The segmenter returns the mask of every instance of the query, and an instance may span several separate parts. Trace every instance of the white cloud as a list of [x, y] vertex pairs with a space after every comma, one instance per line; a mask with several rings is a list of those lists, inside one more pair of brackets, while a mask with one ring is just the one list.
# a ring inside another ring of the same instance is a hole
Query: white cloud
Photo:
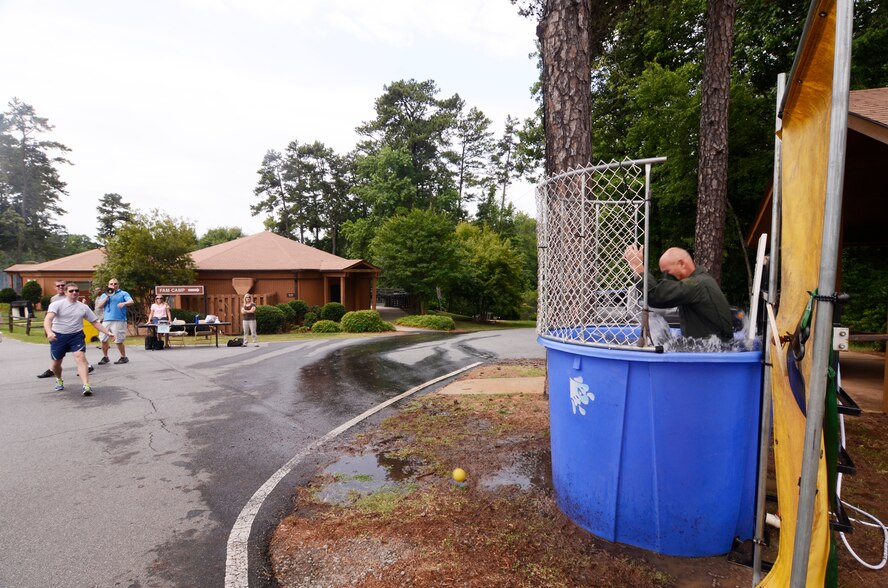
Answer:
[[[399, 79], [434, 79], [444, 95], [457, 93], [493, 118], [498, 133], [507, 113], [523, 119], [535, 109], [528, 90], [536, 75], [535, 64], [526, 57], [534, 48], [534, 26], [504, 0], [438, 2], [430, 0], [361, 2], [350, 0], [162, 0], [139, 4], [100, 0], [8, 0], [0, 3], [0, 22], [5, 23], [0, 45], [5, 67], [0, 82], [0, 98], [4, 103], [15, 96], [31, 104], [56, 127], [51, 138], [70, 146], [73, 165], [60, 170], [71, 194], [61, 203], [70, 212], [61, 220], [71, 232], [94, 234], [96, 203], [103, 193], [117, 192], [143, 212], [155, 207], [195, 221], [199, 233], [215, 226], [241, 226], [248, 232], [261, 231], [261, 219], [250, 215], [256, 172], [267, 149], [283, 149], [290, 140], [323, 141], [341, 153], [352, 149], [356, 143], [355, 127], [373, 117], [373, 102], [386, 84]], [[522, 210], [533, 212], [532, 189], [514, 187], [511, 197]]]

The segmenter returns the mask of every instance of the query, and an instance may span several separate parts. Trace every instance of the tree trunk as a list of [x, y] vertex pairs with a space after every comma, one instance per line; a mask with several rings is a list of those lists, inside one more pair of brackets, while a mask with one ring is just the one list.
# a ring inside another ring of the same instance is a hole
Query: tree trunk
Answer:
[[735, 0], [709, 0], [707, 26], [704, 51], [699, 141], [698, 198], [695, 231], [695, 262], [707, 270], [718, 283], [721, 276], [726, 210], [728, 165], [728, 133], [732, 47], [736, 4]]
[[543, 117], [545, 137], [545, 171], [547, 176], [586, 166], [590, 163], [592, 155], [591, 142], [591, 78], [589, 30], [590, 0], [545, 0], [545, 10], [537, 28], [542, 56]]

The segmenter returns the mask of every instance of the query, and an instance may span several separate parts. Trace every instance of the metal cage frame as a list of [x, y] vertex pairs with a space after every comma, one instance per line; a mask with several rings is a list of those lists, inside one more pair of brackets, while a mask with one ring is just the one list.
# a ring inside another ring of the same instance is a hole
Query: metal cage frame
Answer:
[[650, 175], [652, 165], [666, 161], [665, 157], [606, 162], [552, 176], [538, 184], [536, 190], [539, 272], [538, 335], [548, 339], [598, 347], [655, 350], [649, 343], [647, 321], [647, 274], [637, 277], [623, 258], [624, 250], [631, 244], [643, 244], [647, 268], [649, 222], [651, 203]]

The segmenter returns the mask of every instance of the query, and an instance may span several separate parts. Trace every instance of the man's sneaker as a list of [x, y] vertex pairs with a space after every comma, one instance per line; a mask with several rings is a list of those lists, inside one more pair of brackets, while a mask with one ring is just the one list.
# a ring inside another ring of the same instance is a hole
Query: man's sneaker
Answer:
[[109, 363], [110, 361], [108, 357], [106, 356], [104, 356], [98, 363], [98, 365], [104, 365]]
[[53, 377], [54, 375], [52, 371], [48, 369], [46, 371], [36, 376], [38, 378], [46, 378]]
[[92, 391], [90, 386], [85, 384], [82, 388], [82, 392], [83, 396], [90, 396], [92, 395]]
[[88, 365], [88, 373], [92, 373], [95, 369], [93, 365], [89, 364]]
[[123, 364], [128, 363], [129, 359], [127, 358], [129, 357], [123, 356], [113, 363], [118, 364]]
[[57, 391], [61, 391], [64, 390], [64, 385], [63, 380], [59, 378], [58, 380], [57, 378], [57, 382], [54, 389]]

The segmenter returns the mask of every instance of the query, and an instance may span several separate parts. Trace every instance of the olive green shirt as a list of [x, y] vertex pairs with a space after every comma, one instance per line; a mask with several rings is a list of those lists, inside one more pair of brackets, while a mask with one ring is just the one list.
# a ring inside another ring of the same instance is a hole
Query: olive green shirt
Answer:
[[707, 337], [714, 334], [727, 341], [733, 337], [732, 320], [730, 307], [720, 287], [709, 274], [697, 268], [690, 276], [680, 281], [668, 275], [660, 282], [648, 273], [648, 303], [650, 307], [663, 308], [678, 307], [681, 330], [685, 337]]

